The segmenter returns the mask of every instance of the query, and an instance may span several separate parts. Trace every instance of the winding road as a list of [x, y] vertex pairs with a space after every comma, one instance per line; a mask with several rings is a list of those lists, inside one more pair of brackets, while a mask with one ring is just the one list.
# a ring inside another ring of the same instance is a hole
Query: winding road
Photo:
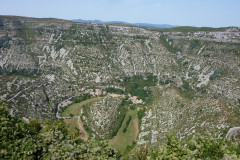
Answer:
[[238, 133], [240, 132], [240, 127], [233, 127], [232, 129], [231, 127], [226, 136], [227, 139], [230, 139]]

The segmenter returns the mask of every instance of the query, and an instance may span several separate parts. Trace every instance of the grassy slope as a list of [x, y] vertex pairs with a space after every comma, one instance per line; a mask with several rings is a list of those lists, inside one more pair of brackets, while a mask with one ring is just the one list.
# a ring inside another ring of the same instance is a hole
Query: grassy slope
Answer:
[[64, 122], [67, 124], [69, 132], [71, 133], [75, 133], [73, 132], [77, 129], [74, 128], [79, 128], [78, 125], [78, 118], [73, 118], [71, 119], [64, 119]]
[[[64, 122], [67, 124], [68, 130], [70, 134], [74, 134], [76, 130], [77, 132], [80, 131], [80, 138], [84, 140], [85, 141], [87, 141], [88, 137], [87, 139], [88, 136], [84, 128], [83, 129], [82, 131], [81, 129], [78, 122], [79, 121], [78, 118], [73, 118], [69, 119], [64, 119]], [[80, 122], [81, 124], [81, 121]]]
[[[66, 108], [66, 109], [61, 115], [61, 116], [66, 117], [70, 116], [68, 115], [70, 114], [74, 114], [72, 115], [77, 116], [81, 115], [81, 110], [82, 106], [99, 100], [103, 99], [103, 97], [96, 97], [94, 98], [88, 99], [79, 103], [73, 104]], [[69, 132], [71, 133], [69, 134], [74, 134], [76, 130], [76, 128], [77, 128], [81, 131], [80, 127], [79, 129], [78, 118], [72, 118], [70, 119], [64, 119], [64, 122], [67, 124]], [[80, 135], [80, 136], [83, 140], [87, 135], [86, 135], [82, 132]]]
[[[137, 136], [136, 135], [136, 127], [134, 125], [134, 121], [138, 120], [137, 115], [137, 111], [136, 109], [134, 110], [129, 110], [127, 113], [123, 123], [122, 122], [122, 127], [120, 128], [118, 133], [110, 142], [110, 144], [113, 148], [118, 150], [123, 153], [128, 145], [132, 145], [133, 142], [136, 141]], [[124, 134], [123, 131], [124, 126], [125, 128], [126, 122], [126, 121], [129, 115], [133, 116], [132, 117], [132, 119], [128, 127], [126, 132]]]
[[93, 98], [83, 101], [79, 103], [73, 104], [66, 108], [66, 109], [62, 114], [61, 112], [61, 116], [66, 117], [70, 116], [69, 115], [69, 114], [73, 114], [75, 116], [79, 116], [81, 113], [81, 108], [82, 106], [87, 104], [90, 103], [103, 99], [103, 97], [97, 97]]

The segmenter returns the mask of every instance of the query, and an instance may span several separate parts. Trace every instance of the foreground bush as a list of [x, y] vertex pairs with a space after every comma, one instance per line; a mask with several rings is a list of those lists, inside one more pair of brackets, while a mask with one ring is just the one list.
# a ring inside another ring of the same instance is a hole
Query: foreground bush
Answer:
[[136, 147], [129, 155], [125, 155], [122, 159], [141, 160], [149, 159], [152, 160], [190, 160], [194, 159], [199, 160], [199, 159], [210, 160], [217, 160], [221, 159], [228, 160], [236, 160], [240, 159], [240, 145], [238, 142], [228, 141], [223, 138], [217, 138], [213, 136], [209, 135], [199, 135], [189, 140], [184, 143], [181, 143], [171, 134], [167, 136], [168, 141], [167, 144], [156, 148], [149, 145], [141, 145]]
[[99, 141], [91, 140], [86, 143], [78, 138], [74, 138], [69, 136], [66, 125], [63, 121], [58, 120], [53, 122], [47, 120], [44, 125], [40, 126], [39, 122], [35, 120], [32, 120], [28, 123], [24, 122], [19, 118], [11, 116], [5, 106], [0, 104], [0, 159], [22, 159], [26, 160], [31, 159], [76, 159], [118, 159], [120, 155], [116, 151], [109, 147], [107, 141]]
[[38, 120], [30, 120], [29, 123], [23, 122], [22, 119], [10, 115], [6, 107], [0, 103], [0, 159], [37, 159], [103, 159], [110, 159], [143, 160], [147, 159], [156, 160], [171, 160], [178, 159], [182, 160], [189, 159], [200, 159], [215, 160], [219, 159], [234, 160], [240, 159], [240, 143], [237, 141], [229, 141], [223, 138], [219, 138], [209, 135], [199, 135], [191, 139], [181, 143], [171, 134], [167, 136], [167, 144], [162, 146], [154, 147], [150, 145], [137, 145], [129, 146], [127, 152], [122, 156], [110, 147], [109, 146], [107, 141], [99, 140], [89, 140], [88, 142], [84, 142], [79, 138], [71, 137], [68, 133], [66, 125], [63, 121], [59, 120], [53, 122], [47, 120], [43, 126]]

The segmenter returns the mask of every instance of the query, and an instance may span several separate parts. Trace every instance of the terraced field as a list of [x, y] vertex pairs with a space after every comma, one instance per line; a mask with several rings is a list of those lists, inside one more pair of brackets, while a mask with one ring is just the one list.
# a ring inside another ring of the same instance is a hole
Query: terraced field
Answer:
[[[128, 110], [128, 111], [120, 129], [119, 130], [116, 136], [112, 139], [111, 138], [110, 144], [112, 147], [118, 150], [123, 153], [125, 150], [127, 146], [132, 146], [130, 145], [134, 144], [132, 143], [137, 141], [137, 137], [139, 133], [138, 124], [137, 110], [136, 109], [134, 110]], [[123, 130], [126, 124], [127, 119], [130, 115], [132, 118], [127, 128], [127, 130], [124, 134]]]

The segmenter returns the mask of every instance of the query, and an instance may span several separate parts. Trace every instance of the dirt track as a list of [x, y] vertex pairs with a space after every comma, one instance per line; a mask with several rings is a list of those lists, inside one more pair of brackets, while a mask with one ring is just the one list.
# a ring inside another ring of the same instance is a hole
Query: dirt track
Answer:
[[79, 117], [78, 120], [78, 125], [81, 133], [82, 133], [84, 134], [79, 137], [85, 141], [89, 140], [88, 139], [88, 135], [84, 128], [82, 123]]
[[134, 140], [137, 141], [137, 138], [139, 133], [138, 122], [138, 118], [134, 118], [133, 120], [135, 131], [135, 135]]

